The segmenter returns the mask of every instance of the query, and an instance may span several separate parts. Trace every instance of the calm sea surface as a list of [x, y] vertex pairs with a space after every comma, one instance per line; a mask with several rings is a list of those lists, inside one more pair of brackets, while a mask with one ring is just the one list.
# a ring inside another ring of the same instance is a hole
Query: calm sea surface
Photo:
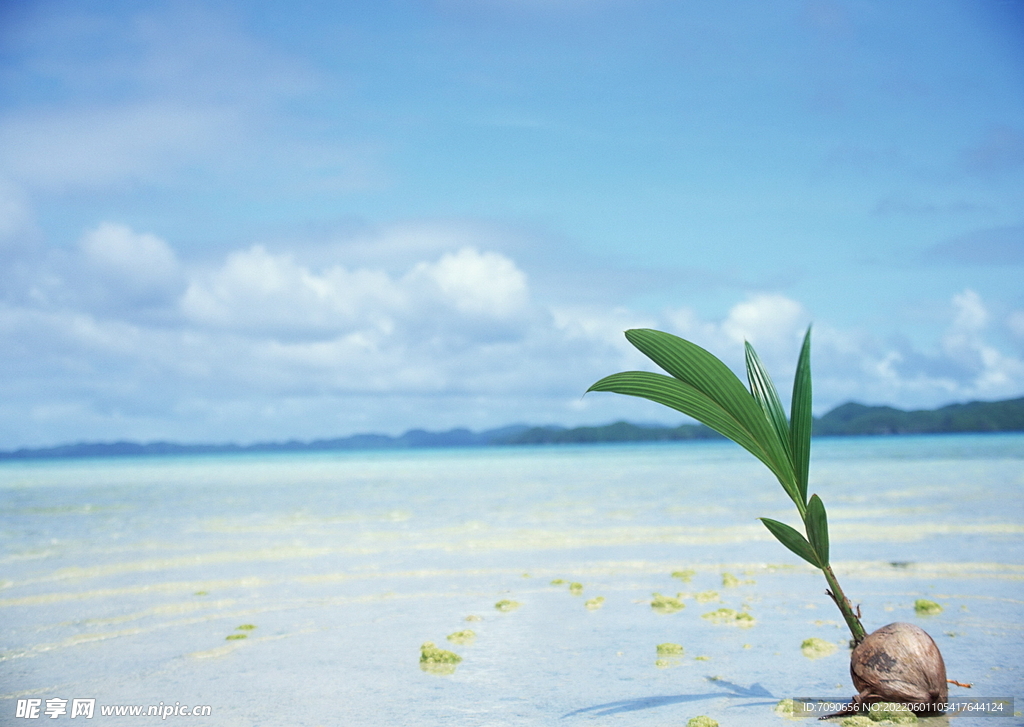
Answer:
[[[0, 724], [34, 724], [15, 715], [35, 698], [45, 723], [47, 700], [65, 700], [68, 720], [74, 699], [95, 699], [94, 725], [127, 721], [101, 715], [102, 706], [210, 706], [210, 717], [161, 719], [216, 725], [680, 725], [702, 713], [726, 725], [783, 725], [771, 708], [783, 697], [851, 697], [846, 630], [820, 576], [773, 540], [756, 518], [763, 515], [796, 524], [795, 509], [763, 466], [731, 442], [673, 444], [0, 462]], [[1018, 712], [1024, 704], [1024, 434], [814, 440], [811, 490], [821, 496], [829, 512], [833, 565], [848, 596], [861, 606], [868, 631], [894, 621], [914, 622], [929, 631], [941, 649], [951, 678], [976, 684], [972, 690], [951, 687], [951, 697], [1016, 697]], [[463, 658], [449, 675], [420, 669], [420, 646], [427, 641]], [[929, 721], [933, 724], [1020, 726], [1024, 719], [963, 716]], [[650, 606], [655, 593], [679, 598], [686, 608], [665, 614]], [[804, 655], [800, 645], [812, 636], [836, 647], [830, 655]], [[703, 616], [722, 608], [753, 617], [723, 624]], [[916, 614], [917, 598], [941, 605], [939, 615]], [[683, 655], [659, 659], [656, 646], [679, 643]], [[446, 636], [469, 628], [476, 635], [468, 644], [449, 641]], [[502, 600], [520, 604], [504, 613], [494, 606]], [[671, 573], [692, 570], [688, 581]]]

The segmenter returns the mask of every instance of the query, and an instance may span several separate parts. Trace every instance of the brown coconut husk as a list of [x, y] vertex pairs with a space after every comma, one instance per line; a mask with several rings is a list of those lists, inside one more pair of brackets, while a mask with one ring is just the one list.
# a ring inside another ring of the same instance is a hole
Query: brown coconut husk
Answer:
[[852, 652], [850, 669], [853, 682], [858, 693], [853, 699], [855, 709], [878, 702], [889, 702], [913, 705], [915, 710], [929, 712], [941, 711], [941, 705], [947, 702], [948, 691], [945, 665], [940, 652], [932, 638], [921, 628], [909, 623], [892, 623], [869, 634]]

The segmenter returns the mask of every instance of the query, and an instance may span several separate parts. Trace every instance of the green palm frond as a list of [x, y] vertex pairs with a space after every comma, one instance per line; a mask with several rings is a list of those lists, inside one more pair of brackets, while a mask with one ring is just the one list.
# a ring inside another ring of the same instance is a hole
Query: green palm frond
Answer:
[[806, 502], [808, 485], [810, 445], [813, 421], [812, 410], [812, 393], [810, 359], [810, 341], [811, 331], [809, 327], [803, 341], [794, 378], [790, 416], [790, 435], [792, 462], [802, 499]]
[[[770, 469], [796, 505], [802, 517], [806, 507], [791, 460], [788, 427], [786, 437], [781, 437], [777, 428], [758, 401], [729, 368], [715, 356], [695, 344], [670, 334], [650, 329], [626, 330], [626, 339], [673, 377], [641, 372], [627, 372], [606, 377], [590, 387], [588, 391], [607, 391], [646, 398], [687, 414], [736, 442], [752, 453]], [[683, 386], [668, 384], [674, 380]]]
[[644, 398], [672, 408], [694, 418], [744, 447], [768, 467], [796, 505], [805, 529], [806, 537], [791, 526], [769, 518], [759, 518], [777, 540], [798, 556], [823, 571], [830, 588], [829, 593], [841, 611], [857, 644], [866, 637], [859, 618], [840, 588], [830, 565], [828, 525], [824, 504], [816, 494], [807, 500], [810, 443], [813, 420], [811, 402], [810, 333], [809, 327], [803, 341], [794, 378], [790, 416], [787, 417], [771, 378], [751, 345], [744, 344], [749, 390], [723, 362], [696, 344], [664, 332], [648, 329], [633, 329], [624, 333], [631, 343], [670, 375], [637, 371], [619, 373], [603, 378], [591, 386], [588, 391], [606, 391]]

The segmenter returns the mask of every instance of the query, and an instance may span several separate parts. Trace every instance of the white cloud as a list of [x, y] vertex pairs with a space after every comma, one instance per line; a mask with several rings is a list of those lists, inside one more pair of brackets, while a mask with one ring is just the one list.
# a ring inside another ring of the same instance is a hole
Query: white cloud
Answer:
[[429, 280], [436, 286], [442, 296], [460, 312], [466, 315], [500, 318], [508, 317], [523, 310], [527, 304], [528, 294], [526, 277], [509, 258], [494, 252], [480, 252], [471, 247], [465, 247], [454, 253], [446, 253], [435, 263], [420, 263], [407, 275], [406, 281]]
[[992, 397], [1004, 395], [1019, 389], [1024, 380], [1024, 362], [1004, 355], [995, 348], [985, 342], [983, 334], [988, 326], [989, 314], [980, 297], [976, 292], [968, 289], [954, 296], [952, 301], [955, 311], [954, 319], [942, 340], [942, 349], [949, 358], [967, 369], [970, 373], [969, 387], [981, 397]]
[[[951, 297], [951, 319], [934, 352], [916, 349], [908, 344], [888, 342], [866, 331], [840, 329], [823, 321], [814, 325], [812, 341], [816, 411], [821, 413], [847, 400], [907, 407], [933, 407], [956, 400], [1001, 398], [1019, 395], [1024, 389], [1024, 361], [1004, 354], [985, 340], [990, 315], [977, 292], [966, 290]], [[729, 364], [743, 378], [742, 340], [751, 341], [774, 378], [781, 395], [787, 396], [801, 338], [811, 320], [811, 315], [799, 302], [777, 294], [757, 294], [733, 306], [722, 321], [702, 320], [691, 308], [666, 311], [667, 329], [706, 347]]]
[[982, 299], [975, 291], [965, 290], [952, 296], [949, 323], [934, 350], [920, 350], [905, 342], [887, 343], [865, 333], [824, 328], [817, 331], [817, 365], [823, 376], [816, 378], [816, 385], [823, 389], [830, 404], [839, 403], [838, 399], [854, 399], [871, 403], [884, 403], [907, 408], [930, 408], [954, 401], [977, 399], [995, 399], [1018, 396], [1024, 391], [1024, 361], [1002, 353], [986, 340], [990, 315]]
[[781, 295], [773, 294], [752, 296], [747, 300], [732, 307], [727, 318], [722, 324], [722, 331], [738, 344], [748, 340], [754, 347], [762, 348], [789, 345], [802, 334], [802, 329], [806, 328], [809, 316], [800, 303]]
[[296, 262], [290, 254], [271, 254], [260, 245], [247, 250], [231, 253], [222, 267], [207, 274], [195, 274], [181, 301], [181, 309], [186, 318], [194, 323], [266, 334], [271, 336], [284, 334], [335, 333], [361, 327], [375, 327], [386, 331], [392, 327], [391, 318], [404, 304], [403, 293], [385, 273], [368, 270], [349, 271], [339, 265], [331, 266], [318, 273]]
[[177, 281], [181, 271], [176, 255], [166, 242], [151, 233], [136, 233], [127, 225], [105, 222], [84, 235], [79, 244], [87, 263], [94, 269], [133, 288], [144, 290], [164, 287]]
[[[695, 311], [689, 308], [667, 310], [665, 316], [669, 331], [694, 342], [711, 351], [739, 370], [743, 368], [743, 344], [750, 341], [770, 371], [785, 370], [792, 366], [802, 338], [812, 317], [800, 303], [780, 294], [753, 294], [731, 307], [726, 317], [720, 321], [706, 321], [701, 319]], [[775, 381], [781, 389], [785, 388], [785, 381]]]
[[989, 315], [979, 295], [971, 290], [967, 290], [953, 296], [952, 303], [955, 313], [954, 318], [941, 341], [943, 351], [951, 359], [971, 368], [977, 368], [984, 365], [983, 359], [985, 346], [981, 342], [981, 334], [987, 326]]
[[384, 271], [365, 268], [350, 270], [336, 263], [318, 271], [295, 260], [291, 254], [272, 254], [261, 246], [230, 254], [221, 269], [195, 275], [181, 301], [181, 310], [188, 320], [200, 324], [272, 336], [327, 335], [360, 331], [365, 335], [391, 335], [400, 327], [413, 337], [417, 331], [430, 335], [442, 320], [450, 330], [506, 321], [526, 312], [529, 302], [527, 278], [511, 259], [494, 252], [481, 252], [469, 246], [435, 260], [418, 262], [405, 275], [393, 276]]
[[[414, 426], [481, 428], [515, 422], [603, 423], [617, 418], [678, 423], [682, 416], [642, 400], [606, 395], [581, 395], [592, 382], [615, 371], [653, 367], [621, 334], [630, 327], [657, 327], [693, 340], [727, 362], [743, 378], [742, 340], [754, 342], [784, 397], [810, 313], [797, 299], [775, 293], [752, 293], [715, 319], [685, 308], [650, 314], [626, 308], [533, 300], [527, 275], [510, 256], [466, 244], [457, 233], [448, 238], [454, 249], [431, 249], [399, 271], [274, 251], [259, 245], [235, 251], [206, 268], [179, 260], [171, 246], [153, 234], [108, 221], [85, 233], [64, 273], [38, 269], [36, 279], [52, 277], [51, 296], [0, 305], [0, 348], [7, 377], [0, 385], [0, 446], [49, 442], [61, 431], [65, 439], [148, 436], [194, 440], [308, 438], [371, 430], [398, 431]], [[947, 329], [930, 350], [821, 322], [815, 323], [813, 349], [816, 411], [822, 412], [849, 399], [908, 407], [936, 406], [955, 400], [1017, 396], [1024, 390], [1024, 364], [988, 342], [991, 315], [979, 294], [967, 289], [952, 297]]]
[[125, 224], [105, 222], [84, 234], [78, 244], [77, 254], [54, 256], [50, 275], [38, 275], [33, 297], [50, 306], [68, 306], [128, 319], [172, 305], [183, 289], [185, 272], [172, 248], [162, 239], [150, 233], [137, 233]]

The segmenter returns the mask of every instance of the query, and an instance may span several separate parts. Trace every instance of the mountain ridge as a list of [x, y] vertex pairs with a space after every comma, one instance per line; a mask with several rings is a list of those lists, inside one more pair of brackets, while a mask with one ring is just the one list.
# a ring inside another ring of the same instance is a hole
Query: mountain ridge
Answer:
[[[334, 451], [525, 445], [588, 444], [626, 442], [680, 441], [722, 438], [703, 424], [683, 424], [676, 427], [635, 424], [619, 421], [606, 425], [569, 428], [558, 426], [533, 427], [518, 424], [477, 432], [462, 427], [438, 433], [414, 428], [398, 436], [368, 433], [336, 438], [305, 441], [266, 442], [243, 445], [233, 443], [211, 444], [184, 444], [162, 441], [143, 443], [127, 441], [66, 444], [41, 448], [23, 448], [0, 452], [0, 460], [144, 456], [167, 456], [193, 454], [250, 453], [294, 451]], [[944, 406], [937, 409], [908, 411], [886, 406], [871, 406], [850, 402], [840, 405], [814, 421], [814, 436], [854, 436], [1024, 431], [1024, 402], [1023, 398], [992, 402], [977, 401]]]

